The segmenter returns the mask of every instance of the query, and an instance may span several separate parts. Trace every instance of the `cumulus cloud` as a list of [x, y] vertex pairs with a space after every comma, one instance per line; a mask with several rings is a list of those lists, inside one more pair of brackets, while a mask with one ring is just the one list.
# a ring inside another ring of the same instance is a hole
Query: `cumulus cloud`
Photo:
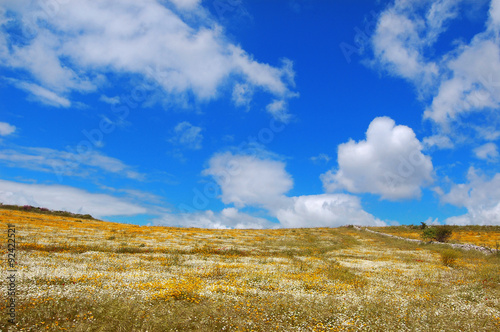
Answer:
[[485, 225], [500, 225], [500, 173], [495, 174], [490, 180], [475, 169], [471, 167], [468, 172], [467, 177], [467, 183], [453, 185], [448, 193], [441, 195], [441, 202], [448, 203], [460, 207], [464, 207], [469, 211], [465, 214], [460, 216], [451, 217], [445, 220], [445, 224], [472, 225], [470, 224]]
[[293, 187], [293, 181], [290, 175], [286, 172], [284, 163], [272, 159], [246, 155], [235, 155], [231, 153], [215, 154], [209, 161], [209, 167], [204, 171], [204, 175], [211, 175], [220, 187], [221, 191], [220, 197], [225, 204], [233, 204], [237, 207], [250, 206], [263, 208], [268, 211], [269, 215], [278, 219], [280, 225], [270, 224], [274, 227], [335, 227], [347, 224], [375, 225], [384, 223], [362, 209], [359, 199], [354, 196], [343, 194], [310, 195], [295, 197], [288, 197], [284, 195]]
[[[286, 115], [286, 109], [276, 110], [276, 101], [285, 101], [294, 95], [290, 89], [293, 85], [293, 70], [291, 61], [285, 59], [279, 67], [259, 62], [239, 46], [229, 42], [222, 29], [198, 0], [181, 1], [177, 0], [168, 1], [154, 0], [136, 1], [132, 0], [114, 1], [70, 0], [39, 5], [30, 0], [7, 0], [2, 2], [3, 9], [0, 19], [0, 62], [2, 67], [26, 71], [31, 80], [15, 85], [31, 93], [38, 100], [54, 106], [67, 107], [71, 105], [70, 96], [72, 92], [89, 93], [106, 83], [106, 79], [114, 74], [141, 77], [164, 92], [167, 99], [178, 100], [194, 96], [196, 100], [206, 101], [218, 98], [223, 87], [234, 85], [247, 86], [247, 91], [258, 90], [271, 95], [269, 110], [272, 115], [280, 119]], [[22, 36], [15, 32], [23, 31]]]
[[493, 143], [490, 142], [478, 147], [473, 150], [476, 157], [480, 159], [491, 161], [493, 161], [497, 160], [499, 155], [497, 145]]
[[216, 229], [251, 229], [274, 228], [279, 225], [270, 222], [266, 219], [258, 218], [239, 211], [235, 208], [224, 208], [221, 212], [203, 211], [191, 213], [173, 214], [166, 214], [152, 221], [154, 225], [163, 226], [194, 227]]
[[7, 136], [15, 132], [16, 131], [16, 127], [7, 123], [3, 122], [0, 122], [0, 136]]
[[55, 210], [61, 210], [83, 214], [90, 214], [96, 217], [100, 218], [108, 216], [144, 214], [148, 212], [146, 208], [112, 196], [103, 194], [95, 194], [69, 186], [54, 185], [27, 184], [9, 181], [0, 180], [0, 202], [5, 204], [28, 205], [43, 207]]
[[237, 207], [252, 206], [260, 206], [269, 207], [280, 203], [285, 194], [293, 187], [293, 181], [291, 176], [286, 172], [284, 163], [280, 161], [265, 159], [250, 155], [235, 155], [229, 152], [214, 155], [209, 161], [209, 167], [203, 171], [203, 175], [209, 175], [213, 177], [221, 189], [221, 199], [224, 204], [233, 204]]
[[199, 150], [202, 146], [203, 136], [201, 133], [203, 128], [191, 125], [189, 122], [184, 121], [178, 124], [174, 129], [174, 137], [170, 138], [170, 142], [175, 144], [180, 145], [193, 150]]
[[359, 198], [351, 195], [341, 194], [324, 194], [320, 195], [311, 195], [288, 198], [287, 204], [273, 212], [283, 227], [293, 228], [298, 227], [336, 227], [348, 224], [365, 225], [373, 225], [384, 226], [386, 224], [363, 210]]
[[391, 200], [416, 198], [421, 196], [421, 187], [432, 181], [433, 166], [430, 157], [422, 153], [423, 148], [412, 129], [406, 126], [396, 125], [394, 121], [387, 117], [378, 117], [371, 122], [367, 131], [365, 140], [357, 142], [352, 140], [338, 146], [338, 169], [329, 171], [321, 176], [325, 190], [331, 192], [342, 190], [346, 190], [352, 193], [369, 193], [381, 195], [382, 198]]

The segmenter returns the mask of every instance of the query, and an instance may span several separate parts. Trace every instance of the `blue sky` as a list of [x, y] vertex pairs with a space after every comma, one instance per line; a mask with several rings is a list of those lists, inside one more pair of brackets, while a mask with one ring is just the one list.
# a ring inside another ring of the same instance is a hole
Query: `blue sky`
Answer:
[[445, 0], [433, 1], [366, 1], [156, 0], [138, 1], [5, 0], [0, 7], [0, 203], [25, 204], [94, 215], [105, 220], [144, 224], [217, 228], [302, 227], [337, 226], [348, 224], [376, 225], [434, 223], [500, 225], [500, 177], [498, 162], [500, 87], [500, 1]]

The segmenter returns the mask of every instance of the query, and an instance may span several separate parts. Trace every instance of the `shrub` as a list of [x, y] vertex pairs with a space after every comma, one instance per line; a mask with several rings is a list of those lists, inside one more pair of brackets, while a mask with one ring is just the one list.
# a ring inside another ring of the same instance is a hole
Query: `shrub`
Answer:
[[431, 240], [435, 239], [436, 233], [436, 228], [432, 227], [428, 228], [425, 228], [422, 233], [421, 235], [424, 240], [433, 241]]
[[459, 256], [457, 252], [455, 250], [451, 249], [445, 249], [447, 250], [443, 250], [440, 254], [441, 256], [441, 260], [444, 266], [453, 266], [456, 260]]
[[449, 238], [450, 238], [452, 234], [452, 230], [451, 227], [447, 226], [438, 226], [440, 227], [436, 227], [436, 232], [435, 239], [439, 242], [447, 242]]
[[438, 242], [447, 242], [447, 240], [451, 237], [452, 233], [452, 231], [451, 227], [447, 226], [438, 226], [434, 227], [428, 227], [424, 229], [423, 230], [422, 235], [421, 235], [424, 240], [428, 240], [430, 241], [434, 240]]

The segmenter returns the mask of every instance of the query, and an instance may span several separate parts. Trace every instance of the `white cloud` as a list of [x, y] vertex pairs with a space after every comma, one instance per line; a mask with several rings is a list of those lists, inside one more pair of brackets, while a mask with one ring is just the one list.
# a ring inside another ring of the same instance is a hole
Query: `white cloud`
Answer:
[[429, 148], [436, 147], [440, 149], [450, 149], [454, 147], [454, 145], [450, 138], [447, 136], [439, 134], [423, 138], [423, 143], [426, 148]]
[[[210, 12], [202, 7], [199, 0], [173, 0], [174, 6], [183, 13], [179, 15], [170, 9], [171, 5], [162, 0], [149, 0], [141, 1], [129, 0], [117, 1], [68, 0], [61, 2], [54, 2], [48, 11], [43, 11], [40, 6], [33, 5], [30, 0], [7, 0], [1, 5], [16, 18], [22, 30], [30, 32], [22, 44], [4, 30], [0, 30], [0, 63], [5, 67], [24, 70], [30, 74], [34, 82], [26, 82], [33, 93], [44, 94], [45, 100], [60, 106], [70, 103], [67, 97], [73, 91], [85, 93], [91, 92], [104, 83], [107, 73], [132, 75], [157, 84], [166, 94], [169, 100], [181, 100], [193, 95], [197, 100], [205, 101], [220, 97], [221, 88], [229, 84], [242, 84], [270, 94], [273, 100], [285, 100], [294, 95], [290, 90], [293, 85], [293, 72], [291, 60], [284, 60], [280, 68], [256, 61], [240, 47], [229, 42], [222, 29], [211, 17]], [[283, 109], [277, 116], [283, 117], [287, 112]]]
[[120, 103], [120, 97], [117, 96], [113, 97], [109, 97], [105, 95], [101, 95], [99, 99], [99, 100], [103, 102], [111, 105], [115, 105]]
[[351, 195], [341, 194], [324, 194], [322, 195], [314, 195], [294, 197], [288, 198], [288, 202], [287, 206], [277, 209], [274, 213], [280, 222], [281, 226], [293, 228], [300, 227], [336, 227], [348, 224], [365, 225], [374, 225], [383, 226], [386, 224], [362, 209], [359, 198]]
[[236, 207], [253, 206], [262, 206], [268, 209], [280, 204], [284, 196], [293, 186], [293, 181], [290, 175], [286, 172], [284, 163], [279, 161], [264, 159], [255, 156], [245, 155], [234, 155], [229, 152], [214, 155], [209, 162], [209, 167], [203, 171], [203, 175], [209, 175], [213, 177], [221, 189], [221, 198], [223, 203], [228, 204], [233, 203]]
[[96, 151], [91, 150], [80, 151], [63, 151], [46, 148], [22, 147], [17, 147], [15, 150], [11, 149], [0, 150], [0, 162], [5, 164], [10, 167], [14, 167], [23, 168], [45, 172], [52, 173], [59, 177], [68, 176], [73, 176], [88, 177], [98, 171], [104, 171], [110, 173], [114, 173], [130, 179], [142, 180], [144, 175], [135, 171], [132, 167], [115, 158], [110, 157]]
[[145, 208], [115, 197], [103, 194], [95, 194], [69, 186], [53, 185], [26, 184], [2, 180], [0, 180], [0, 201], [5, 204], [28, 205], [43, 207], [55, 210], [61, 210], [83, 214], [89, 214], [99, 218], [118, 215], [129, 215], [144, 214], [148, 212]]
[[498, 0], [492, 0], [489, 13], [490, 19], [489, 25], [490, 29], [497, 30], [497, 32], [500, 28], [500, 1]]
[[478, 147], [473, 150], [476, 157], [480, 159], [492, 161], [496, 161], [497, 160], [499, 155], [497, 145], [493, 143], [490, 142]]
[[283, 122], [288, 122], [290, 118], [290, 114], [287, 112], [287, 108], [286, 101], [282, 99], [280, 100], [275, 100], [271, 103], [266, 106], [266, 110], [276, 119]]
[[15, 132], [16, 131], [16, 127], [7, 123], [3, 122], [0, 122], [0, 136], [7, 136]]
[[71, 106], [71, 102], [67, 99], [58, 95], [54, 92], [42, 87], [38, 85], [25, 82], [18, 82], [14, 85], [30, 93], [31, 93], [31, 98], [42, 103], [56, 107], [64, 107], [66, 108]]
[[452, 74], [452, 78], [442, 80], [437, 94], [433, 99], [431, 104], [424, 114], [424, 118], [429, 118], [447, 129], [447, 125], [450, 121], [457, 120], [457, 117], [468, 112], [496, 108], [500, 107], [500, 98], [498, 95], [498, 83], [495, 78], [500, 77], [500, 46], [495, 41], [489, 40], [483, 35], [477, 35], [471, 43], [460, 50], [458, 57], [450, 61], [446, 64]]
[[184, 10], [191, 10], [195, 8], [200, 4], [201, 0], [171, 0], [171, 2], [173, 2], [177, 8]]
[[197, 150], [201, 149], [202, 145], [203, 135], [201, 134], [202, 128], [192, 125], [188, 122], [185, 121], [178, 124], [174, 129], [174, 136], [169, 141], [175, 144], [182, 145], [190, 149]]
[[314, 156], [309, 159], [315, 163], [322, 163], [320, 162], [328, 163], [331, 159], [327, 154], [321, 153], [317, 156]]
[[[260, 158], [255, 156], [241, 155], [234, 155], [230, 153], [215, 154], [209, 161], [209, 168], [204, 171], [204, 175], [212, 175], [221, 189], [221, 199], [226, 204], [233, 204], [238, 207], [252, 206], [266, 209], [271, 216], [275, 217], [280, 221], [279, 225], [271, 224], [271, 226], [288, 227], [334, 227], [347, 224], [360, 224], [367, 225], [384, 224], [382, 222], [363, 210], [357, 197], [344, 194], [330, 194], [289, 197], [284, 195], [293, 187], [293, 181], [290, 175], [286, 172], [284, 163], [276, 160]], [[196, 215], [186, 215], [189, 220], [195, 219]]]
[[252, 87], [248, 84], [244, 84], [236, 83], [233, 89], [232, 98], [232, 99], [235, 105], [239, 107], [244, 106], [248, 108], [254, 92]]
[[327, 172], [321, 176], [325, 189], [329, 192], [341, 190], [346, 190], [352, 193], [367, 193], [380, 194], [382, 198], [394, 200], [421, 197], [421, 187], [431, 182], [433, 169], [430, 157], [422, 154], [422, 146], [411, 128], [400, 125], [396, 126], [394, 121], [387, 117], [378, 117], [372, 121], [366, 133], [366, 140], [356, 142], [352, 140], [338, 146], [338, 169]]
[[234, 208], [224, 208], [221, 212], [203, 211], [191, 213], [175, 214], [166, 214], [152, 221], [154, 225], [167, 226], [190, 227], [194, 227], [216, 229], [251, 229], [274, 228], [279, 225], [272, 223], [265, 219], [254, 217], [248, 214], [243, 213]]
[[[490, 1], [489, 17], [484, 31], [477, 34], [469, 41], [459, 41], [449, 44], [448, 49], [434, 47], [441, 34], [448, 30], [451, 21], [458, 19], [466, 19], [467, 15], [462, 15], [461, 11], [468, 11], [468, 5], [478, 7], [478, 3], [450, 0], [425, 1], [409, 0], [397, 0], [380, 14], [376, 30], [372, 38], [372, 43], [374, 58], [372, 62], [388, 72], [412, 82], [420, 93], [420, 98], [428, 103], [424, 113], [424, 118], [433, 121], [446, 137], [461, 132], [451, 125], [461, 126], [463, 118], [470, 112], [487, 111], [500, 108], [500, 85], [497, 80], [500, 75], [500, 45], [498, 37], [500, 25], [500, 5], [498, 0]], [[452, 147], [448, 142], [431, 140], [428, 143], [447, 148]]]
[[490, 179], [478, 173], [472, 166], [469, 170], [467, 177], [468, 182], [463, 184], [454, 184], [448, 193], [441, 196], [441, 202], [448, 203], [460, 207], [464, 207], [468, 210], [467, 214], [446, 219], [444, 223], [449, 224], [469, 225], [473, 224], [484, 225], [500, 225], [500, 174], [498, 173]]
[[375, 58], [382, 67], [390, 73], [404, 78], [412, 82], [429, 82], [435, 74], [437, 76], [437, 65], [431, 62], [426, 62], [422, 54], [423, 49], [426, 45], [427, 41], [421, 38], [421, 32], [426, 27], [425, 20], [413, 20], [407, 15], [406, 1], [396, 1], [394, 7], [386, 10], [380, 15], [375, 32], [372, 38], [372, 45]]

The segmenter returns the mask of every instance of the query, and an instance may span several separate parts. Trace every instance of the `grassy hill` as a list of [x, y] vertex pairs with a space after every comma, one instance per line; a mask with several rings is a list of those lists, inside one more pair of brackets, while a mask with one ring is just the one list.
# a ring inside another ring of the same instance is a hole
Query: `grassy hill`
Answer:
[[[32, 331], [357, 331], [459, 331], [494, 331], [500, 329], [500, 257], [476, 252], [464, 252], [430, 244], [415, 244], [346, 227], [336, 228], [257, 230], [213, 230], [189, 228], [148, 227], [21, 211], [0, 209], [0, 222], [4, 231], [3, 251], [7, 257], [7, 223], [14, 224], [16, 237], [16, 306], [17, 330]], [[1, 331], [7, 324], [7, 309], [3, 304], [0, 324]], [[6, 303], [7, 288], [2, 291], [2, 304]]]

